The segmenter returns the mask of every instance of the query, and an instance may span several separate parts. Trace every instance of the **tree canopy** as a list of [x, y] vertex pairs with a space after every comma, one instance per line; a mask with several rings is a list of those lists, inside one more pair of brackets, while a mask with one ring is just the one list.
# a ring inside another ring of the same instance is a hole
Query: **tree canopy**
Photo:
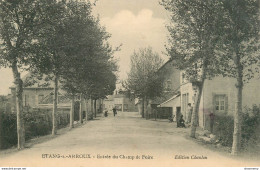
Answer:
[[130, 71], [128, 74], [128, 78], [125, 83], [125, 87], [134, 93], [136, 97], [142, 98], [146, 97], [150, 99], [155, 98], [153, 97], [159, 96], [162, 91], [163, 87], [162, 78], [164, 77], [161, 77], [157, 74], [156, 73], [162, 65], [163, 61], [157, 53], [153, 52], [152, 48], [150, 46], [149, 48], [139, 49], [139, 51], [138, 52], [134, 52], [131, 57], [131, 66]]

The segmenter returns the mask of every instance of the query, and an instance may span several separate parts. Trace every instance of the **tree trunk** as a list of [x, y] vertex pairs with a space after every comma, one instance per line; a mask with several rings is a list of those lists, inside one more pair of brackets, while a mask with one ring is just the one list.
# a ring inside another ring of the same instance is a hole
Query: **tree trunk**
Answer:
[[[2, 147], [2, 124], [3, 124], [2, 120], [2, 116], [3, 112], [0, 112], [0, 151]], [[5, 111], [4, 113], [6, 113]], [[1, 107], [1, 106], [0, 105], [0, 107]]]
[[12, 69], [14, 80], [14, 82], [16, 86], [16, 104], [17, 122], [17, 135], [18, 141], [17, 148], [19, 149], [23, 149], [25, 144], [25, 132], [24, 128], [23, 113], [23, 97], [22, 99], [23, 93], [23, 82], [20, 77], [20, 74], [17, 67], [17, 62], [14, 62], [12, 65]]
[[90, 99], [90, 103], [91, 107], [90, 109], [92, 116], [93, 114], [93, 101], [91, 97]]
[[96, 119], [96, 111], [97, 113], [96, 104], [96, 98], [94, 101], [94, 115]]
[[145, 117], [147, 121], [148, 118], [148, 100], [145, 96]]
[[145, 102], [144, 104], [145, 100], [143, 96], [142, 101], [142, 118], [144, 118], [145, 108], [144, 110]]
[[155, 120], [157, 120], [157, 109], [155, 109], [154, 113], [155, 111], [155, 115], [153, 116], [155, 116]]
[[79, 115], [79, 121], [81, 125], [83, 122], [82, 116], [83, 112], [83, 101], [82, 94], [80, 94], [80, 102]]
[[58, 96], [58, 77], [59, 76], [55, 75], [54, 86], [54, 90], [53, 105], [52, 120], [53, 127], [52, 128], [52, 135], [56, 135], [57, 131], [57, 122], [56, 120], [57, 112]]
[[86, 118], [86, 123], [88, 120], [88, 100], [86, 98], [85, 102], [86, 114], [85, 120]]
[[232, 150], [231, 154], [234, 155], [238, 155], [240, 151], [241, 143], [241, 127], [242, 119], [241, 121], [242, 109], [242, 99], [243, 81], [243, 69], [241, 65], [239, 56], [238, 55], [235, 61], [237, 68], [236, 67], [237, 81], [236, 88], [237, 92], [236, 99], [236, 103], [234, 117], [234, 126], [233, 139]]
[[198, 117], [199, 109], [202, 93], [204, 83], [205, 79], [203, 77], [202, 79], [198, 86], [198, 91], [196, 95], [195, 102], [195, 106], [193, 108], [192, 115], [191, 124], [191, 128], [190, 137], [195, 138], [196, 129], [198, 125]]
[[70, 114], [70, 129], [74, 128], [74, 123], [73, 125], [74, 121], [74, 106], [75, 104], [74, 95], [72, 95], [71, 105]]

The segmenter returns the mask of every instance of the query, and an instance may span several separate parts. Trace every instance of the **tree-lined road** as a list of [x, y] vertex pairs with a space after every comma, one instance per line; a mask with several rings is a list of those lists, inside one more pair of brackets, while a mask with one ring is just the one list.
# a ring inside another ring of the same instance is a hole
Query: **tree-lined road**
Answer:
[[[33, 146], [18, 152], [5, 156], [0, 159], [0, 166], [44, 166], [133, 166], [219, 166], [248, 166], [250, 165], [255, 166], [260, 163], [232, 159], [227, 155], [212, 151], [199, 144], [187, 138], [186, 135], [189, 129], [184, 129], [176, 128], [176, 123], [169, 123], [165, 120], [161, 120], [155, 121], [142, 119], [136, 112], [119, 112], [115, 118], [110, 112], [108, 117], [98, 117], [96, 120], [87, 122], [87, 123], [53, 139]], [[191, 159], [191, 158], [202, 157], [208, 159]], [[190, 159], [175, 159], [181, 157], [185, 158], [189, 157]], [[119, 157], [116, 160], [114, 155]], [[140, 156], [138, 160], [136, 156]]]

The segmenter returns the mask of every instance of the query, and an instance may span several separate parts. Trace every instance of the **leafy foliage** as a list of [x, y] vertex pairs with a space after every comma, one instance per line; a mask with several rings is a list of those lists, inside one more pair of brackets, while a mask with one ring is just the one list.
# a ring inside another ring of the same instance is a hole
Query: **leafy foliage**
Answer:
[[[203, 1], [199, 0], [182, 0], [184, 1], [176, 0], [172, 1], [168, 0], [162, 0], [161, 3], [171, 14], [171, 23], [167, 27], [170, 34], [169, 39], [169, 44], [166, 48], [169, 55], [170, 55], [174, 62], [175, 67], [185, 71], [185, 78], [193, 80], [200, 80], [204, 77], [205, 78], [210, 78], [221, 73], [223, 67], [216, 67], [218, 66], [222, 66], [224, 60], [217, 57], [217, 51], [223, 50], [220, 48], [221, 42], [221, 33], [220, 29], [223, 25], [219, 24], [219, 20], [223, 20], [222, 15], [223, 7], [221, 7], [221, 3], [218, 1], [207, 0]], [[204, 76], [202, 72], [205, 74]]]
[[[114, 73], [117, 69], [116, 63], [113, 59], [113, 53], [117, 50], [113, 50], [107, 41], [110, 36], [106, 31], [104, 27], [100, 26], [99, 19], [92, 16], [92, 5], [90, 2], [80, 1], [73, 1], [73, 0], [66, 2], [55, 2], [46, 13], [53, 13], [53, 16], [49, 18], [45, 17], [43, 21], [49, 23], [39, 30], [38, 44], [37, 53], [34, 54], [39, 57], [35, 57], [35, 64], [34, 71], [39, 74], [45, 74], [58, 75], [62, 87], [68, 94], [83, 93], [86, 95], [94, 94], [95, 88], [98, 94], [104, 96], [114, 90], [116, 77]], [[58, 6], [58, 11], [54, 10]]]
[[[42, 136], [50, 134], [52, 128], [51, 115], [50, 111], [46, 110], [33, 110], [29, 109], [23, 116], [24, 116], [25, 124], [25, 139], [28, 140], [33, 138]], [[2, 132], [0, 137], [2, 144], [1, 148], [8, 148], [17, 144], [17, 128], [16, 121], [17, 119], [15, 114], [7, 114], [3, 112], [2, 112], [0, 116], [1, 116], [1, 123], [0, 128], [1, 132]], [[57, 116], [60, 121], [58, 128], [60, 128], [64, 127], [68, 125], [68, 118], [67, 114], [61, 113], [59, 112]]]
[[[258, 131], [260, 124], [260, 112], [259, 107], [258, 107], [254, 105], [252, 108], [246, 107], [244, 112], [242, 115], [242, 123], [241, 127], [242, 127], [241, 133], [242, 131], [241, 145], [242, 149], [247, 150], [248, 148], [256, 146], [257, 142], [260, 140], [259, 137], [259, 129]], [[232, 146], [233, 138], [234, 120], [233, 116], [220, 115], [216, 115], [215, 119], [214, 132], [222, 145], [225, 146], [231, 147]]]
[[131, 69], [129, 73], [128, 74], [128, 78], [126, 82], [124, 84], [125, 88], [131, 91], [136, 95], [134, 96], [141, 98], [146, 97], [149, 99], [151, 99], [155, 97], [160, 95], [163, 89], [163, 77], [158, 75], [156, 72], [158, 71], [161, 66], [162, 66], [163, 62], [159, 55], [158, 54], [153, 52], [151, 47], [147, 48], [141, 49], [137, 52], [134, 52], [132, 56], [131, 57]]
[[236, 70], [238, 68], [243, 72], [242, 74], [244, 82], [248, 82], [252, 78], [254, 77], [255, 73], [259, 73], [259, 69], [256, 64], [259, 62], [259, 49], [260, 45], [259, 38], [259, 26], [260, 22], [259, 15], [259, 1], [255, 0], [244, 1], [242, 0], [230, 0], [232, 1], [225, 0], [221, 1], [224, 11], [222, 14], [226, 19], [225, 23], [225, 27], [222, 28], [223, 44], [226, 48], [225, 49], [226, 52], [225, 57], [229, 59], [228, 65], [225, 69], [227, 75], [237, 78], [239, 76]]

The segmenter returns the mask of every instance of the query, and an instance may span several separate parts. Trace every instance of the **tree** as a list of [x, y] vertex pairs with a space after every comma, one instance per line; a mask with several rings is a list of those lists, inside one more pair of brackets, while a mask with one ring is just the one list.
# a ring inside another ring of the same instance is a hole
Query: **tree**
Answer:
[[134, 52], [131, 57], [131, 68], [129, 73], [128, 74], [128, 78], [124, 84], [125, 88], [128, 90], [132, 91], [135, 95], [135, 96], [140, 98], [142, 101], [143, 108], [142, 112], [142, 116], [144, 119], [144, 108], [147, 104], [148, 99], [152, 99], [155, 97], [160, 96], [161, 93], [163, 89], [163, 84], [161, 83], [163, 78], [163, 77], [158, 76], [156, 73], [162, 65], [163, 61], [158, 54], [153, 52], [151, 47], [147, 48], [141, 49], [140, 48], [138, 52]]
[[184, 71], [186, 79], [188, 80], [197, 87], [197, 93], [195, 99], [195, 106], [193, 107], [190, 137], [195, 138], [196, 127], [198, 126], [198, 115], [201, 96], [205, 79], [209, 79], [221, 73], [222, 73], [221, 67], [217, 67], [223, 63], [223, 60], [218, 57], [216, 51], [220, 49], [218, 44], [221, 44], [220, 37], [220, 32], [219, 28], [223, 26], [219, 22], [222, 18], [222, 13], [223, 9], [219, 1], [207, 0], [181, 0], [183, 1], [176, 0], [172, 1], [168, 0], [162, 0], [161, 4], [171, 13], [171, 24], [167, 28], [170, 33], [169, 42], [169, 47], [167, 47], [167, 51], [173, 60], [176, 67]]
[[71, 15], [67, 16], [66, 29], [64, 33], [66, 37], [66, 47], [63, 51], [66, 56], [63, 61], [63, 69], [61, 71], [61, 75], [62, 85], [66, 91], [74, 96], [76, 93], [80, 95], [80, 110], [79, 115], [80, 121], [82, 124], [82, 112], [83, 98], [87, 99], [90, 95], [97, 99], [103, 97], [115, 89], [115, 77], [114, 73], [117, 69], [116, 63], [113, 59], [113, 53], [119, 49], [113, 50], [107, 41], [110, 36], [106, 31], [104, 27], [100, 26], [99, 20], [91, 15], [91, 3], [72, 1], [66, 5], [72, 11]]
[[12, 69], [14, 79], [14, 83], [16, 86], [16, 105], [17, 121], [18, 149], [24, 148], [25, 139], [24, 134], [24, 124], [22, 116], [23, 112], [23, 82], [20, 75], [20, 69], [27, 65], [29, 69], [32, 64], [30, 55], [31, 51], [28, 49], [31, 49], [34, 43], [34, 32], [44, 23], [40, 23], [39, 20], [41, 11], [44, 7], [46, 5], [46, 1], [30, 0], [21, 1], [17, 0], [0, 0], [0, 41], [1, 45], [0, 48], [1, 52], [0, 53], [1, 65], [8, 67]]
[[[71, 98], [71, 102], [70, 117], [70, 129], [74, 128], [74, 111], [75, 101], [75, 97], [78, 92], [77, 88], [76, 90], [76, 85], [73, 83], [77, 81], [72, 81], [60, 80], [60, 81], [62, 85], [62, 88], [65, 92], [66, 90], [67, 96]], [[68, 75], [67, 74], [68, 78], [73, 78], [73, 75], [70, 76]]]
[[[100, 39], [104, 38], [103, 32], [100, 31], [101, 29], [98, 24], [98, 20], [94, 18], [91, 14], [92, 9], [91, 8], [92, 4], [90, 2], [80, 1], [71, 1], [54, 1], [47, 9], [47, 14], [51, 13], [53, 16], [44, 16], [43, 22], [47, 24], [38, 31], [37, 51], [35, 54], [39, 57], [34, 60], [35, 66], [33, 71], [47, 75], [52, 75], [54, 83], [53, 113], [52, 112], [53, 124], [52, 135], [56, 135], [56, 121], [58, 93], [58, 84], [60, 81], [64, 82], [60, 85], [70, 94], [73, 100], [76, 93], [82, 93], [80, 86], [84, 83], [82, 79], [85, 74], [84, 80], [85, 82], [91, 72], [89, 66], [93, 64], [92, 62], [95, 58], [94, 53], [97, 49], [96, 46], [100, 47]], [[82, 112], [79, 117], [80, 117], [82, 123]], [[72, 109], [74, 104], [72, 99]], [[73, 116], [71, 111], [71, 121]], [[72, 128], [72, 122], [70, 122], [71, 126]]]
[[92, 46], [95, 46], [97, 36], [99, 28], [97, 26], [97, 21], [91, 14], [91, 3], [87, 2], [69, 1], [66, 5], [68, 11], [66, 15], [65, 19], [63, 23], [66, 28], [63, 33], [64, 41], [64, 48], [62, 48], [65, 57], [63, 59], [62, 66], [60, 70], [60, 80], [63, 91], [64, 90], [69, 94], [72, 100], [71, 106], [70, 119], [70, 127], [73, 128], [74, 101], [75, 96], [78, 95], [80, 96], [80, 108], [79, 113], [80, 123], [83, 123], [82, 118], [82, 109], [83, 99], [82, 94], [83, 88], [88, 80], [90, 72], [89, 67], [94, 59], [93, 53]]
[[45, 24], [39, 29], [37, 31], [36, 47], [34, 51], [35, 53], [33, 69], [35, 73], [36, 72], [47, 75], [51, 75], [54, 86], [53, 104], [52, 121], [53, 126], [52, 131], [52, 135], [55, 135], [57, 131], [57, 124], [56, 120], [57, 112], [58, 94], [59, 80], [61, 76], [63, 67], [63, 60], [67, 57], [64, 53], [64, 49], [67, 44], [66, 37], [64, 33], [66, 30], [66, 22], [68, 22], [66, 16], [69, 15], [69, 10], [66, 5], [66, 1], [58, 1], [54, 0], [49, 3], [46, 8], [42, 9], [42, 13], [41, 22]]
[[96, 77], [92, 83], [92, 86], [89, 88], [91, 89], [89, 93], [91, 95], [91, 99], [95, 100], [94, 101], [94, 116], [96, 117], [97, 108], [96, 107], [96, 100], [100, 99], [104, 99], [107, 95], [111, 95], [115, 89], [116, 87], [116, 82], [117, 78], [115, 74], [114, 73], [115, 69], [113, 72], [109, 66], [107, 69], [103, 69], [105, 68], [103, 67], [99, 69], [97, 68], [98, 71], [103, 70], [103, 72], [99, 72], [98, 75], [94, 76]]
[[234, 127], [233, 138], [232, 153], [230, 154], [236, 155], [240, 152], [241, 142], [241, 135], [242, 113], [242, 93], [244, 84], [254, 77], [254, 73], [259, 72], [259, 68], [256, 63], [259, 63], [259, 26], [260, 22], [259, 17], [259, 5], [260, 5], [258, 0], [250, 0], [246, 1], [242, 0], [222, 0], [223, 6], [226, 12], [221, 14], [229, 20], [225, 23], [225, 27], [223, 27], [224, 41], [228, 55], [226, 56], [230, 62], [226, 70], [228, 76], [233, 76], [236, 80], [236, 102], [234, 118]]

